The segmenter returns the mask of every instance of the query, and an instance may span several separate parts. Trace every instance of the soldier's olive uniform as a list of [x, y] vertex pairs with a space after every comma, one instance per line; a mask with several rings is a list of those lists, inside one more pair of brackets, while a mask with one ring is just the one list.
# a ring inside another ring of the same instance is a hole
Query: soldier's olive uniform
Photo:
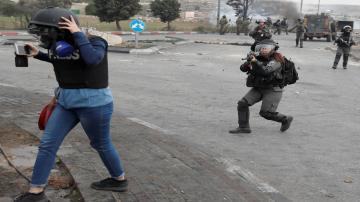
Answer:
[[343, 68], [347, 68], [348, 59], [350, 54], [351, 46], [355, 44], [350, 32], [346, 33], [347, 32], [343, 33], [342, 34], [339, 38], [335, 40], [335, 42], [337, 45], [338, 46], [334, 62], [333, 67], [335, 70], [343, 54]]
[[228, 21], [226, 17], [227, 16], [223, 16], [220, 21], [219, 23], [220, 25], [220, 29], [219, 31], [220, 35], [224, 35], [226, 31], [226, 26], [228, 23]]
[[[268, 59], [261, 56], [257, 56], [257, 62], [246, 62], [240, 66], [240, 70], [248, 73], [247, 83], [246, 83], [248, 87], [252, 87], [248, 93], [238, 102], [237, 111], [238, 109], [238, 120], [239, 128], [229, 132], [235, 133], [239, 130], [244, 130], [250, 132], [249, 117], [249, 107], [260, 101], [262, 101], [261, 109], [259, 113], [265, 119], [274, 121], [282, 123], [282, 125], [290, 119], [287, 116], [277, 112], [277, 109], [282, 97], [283, 89], [279, 87], [279, 82], [282, 78], [281, 70], [283, 65], [272, 57]], [[251, 70], [250, 70], [249, 66], [252, 66]], [[292, 116], [290, 121], [291, 123]]]
[[249, 33], [249, 35], [256, 41], [252, 44], [251, 49], [253, 51], [255, 51], [255, 46], [261, 41], [265, 39], [271, 39], [272, 35], [270, 32], [270, 31], [266, 26], [262, 27], [261, 26], [257, 26], [254, 30]]
[[304, 48], [303, 47], [304, 34], [306, 30], [306, 27], [302, 21], [298, 21], [296, 25], [291, 29], [289, 30], [291, 31], [296, 28], [296, 47], [298, 47], [300, 41], [300, 48]]
[[284, 18], [281, 22], [281, 27], [286, 33], [287, 36], [288, 34], [288, 24], [287, 19]]
[[243, 26], [242, 30], [243, 29], [245, 35], [248, 35], [249, 33], [249, 26], [251, 22], [250, 23], [250, 19], [245, 19], [243, 22], [242, 28]]
[[281, 22], [282, 21], [278, 20], [273, 24], [275, 25], [273, 25], [276, 30], [275, 30], [274, 34], [275, 36], [277, 32], [278, 35], [281, 35]]
[[236, 27], [237, 25], [236, 29], [237, 28], [236, 34], [239, 35], [241, 31], [241, 30], [243, 27], [243, 23], [244, 23], [240, 16], [239, 16], [236, 21]]

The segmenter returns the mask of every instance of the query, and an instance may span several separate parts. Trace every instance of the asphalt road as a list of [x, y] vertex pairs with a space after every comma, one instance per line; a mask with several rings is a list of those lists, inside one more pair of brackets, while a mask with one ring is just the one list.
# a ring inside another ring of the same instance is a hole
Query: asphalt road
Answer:
[[[246, 46], [217, 45], [211, 44], [189, 43], [162, 50], [159, 54], [149, 55], [134, 55], [109, 53], [110, 71], [110, 81], [115, 99], [115, 109], [135, 121], [143, 123], [175, 137], [196, 145], [202, 150], [215, 156], [222, 163], [228, 166], [228, 171], [239, 174], [265, 192], [279, 192], [294, 201], [341, 201], [354, 202], [360, 200], [360, 171], [359, 136], [360, 104], [359, 86], [360, 62], [351, 61], [347, 70], [340, 68], [336, 70], [331, 69], [334, 53], [326, 49], [332, 44], [324, 41], [305, 42], [303, 49], [295, 48], [294, 35], [275, 37], [279, 42], [281, 52], [295, 62], [299, 68], [300, 81], [294, 85], [287, 87], [278, 111], [295, 117], [292, 127], [284, 133], [279, 133], [280, 125], [262, 118], [258, 115], [260, 104], [251, 107], [250, 122], [253, 132], [245, 135], [228, 135], [228, 130], [237, 126], [236, 103], [249, 90], [245, 85], [246, 74], [239, 72], [239, 64], [250, 48]], [[29, 68], [14, 68], [13, 47], [4, 46], [0, 48], [0, 85], [12, 85], [32, 91], [51, 94], [56, 83], [51, 65], [31, 59]], [[248, 37], [231, 35], [220, 36], [216, 35], [183, 35], [184, 39], [218, 42], [252, 42]]]

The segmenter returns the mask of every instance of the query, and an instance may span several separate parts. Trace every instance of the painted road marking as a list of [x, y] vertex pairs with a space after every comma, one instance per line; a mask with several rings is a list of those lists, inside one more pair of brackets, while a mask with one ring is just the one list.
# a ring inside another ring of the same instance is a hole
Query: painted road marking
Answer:
[[10, 84], [0, 83], [0, 86], [11, 87], [17, 87], [15, 86]]
[[162, 132], [166, 134], [170, 134], [170, 131], [169, 131], [158, 126], [147, 122], [137, 118], [127, 118], [127, 119], [137, 123], [145, 126], [152, 129]]
[[[227, 171], [229, 172], [240, 176], [250, 183], [256, 186], [258, 190], [264, 193], [279, 193], [279, 191], [262, 180], [249, 171], [237, 165], [235, 165], [234, 160], [230, 159], [220, 158], [222, 159], [216, 159], [220, 162], [225, 165]], [[152, 129], [162, 132], [169, 135], [169, 131], [158, 126], [147, 122], [137, 118], [126, 118], [129, 120], [145, 126]]]
[[226, 166], [226, 170], [231, 173], [239, 175], [244, 178], [244, 179], [250, 183], [251, 183], [257, 187], [257, 189], [264, 193], [279, 193], [279, 191], [254, 175], [254, 174], [247, 170], [239, 166], [234, 164], [234, 160], [221, 158], [217, 160], [222, 163]]

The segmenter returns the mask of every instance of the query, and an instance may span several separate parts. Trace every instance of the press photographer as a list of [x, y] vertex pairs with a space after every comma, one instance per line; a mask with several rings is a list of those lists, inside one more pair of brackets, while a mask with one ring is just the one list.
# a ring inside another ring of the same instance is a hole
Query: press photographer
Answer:
[[81, 32], [77, 18], [69, 10], [58, 8], [48, 8], [39, 10], [32, 18], [28, 27], [30, 33], [36, 35], [40, 42], [40, 46], [46, 49], [47, 53], [41, 51], [35, 46], [31, 44], [26, 44], [29, 48], [29, 55], [37, 59], [51, 63], [54, 67], [55, 75], [59, 85], [56, 91], [56, 95], [49, 104], [55, 106], [45, 126], [43, 135], [40, 143], [36, 161], [34, 167], [29, 191], [19, 196], [14, 200], [17, 202], [37, 202], [48, 201], [44, 192], [50, 172], [55, 162], [56, 154], [62, 142], [68, 133], [80, 122], [90, 141], [90, 145], [97, 151], [109, 173], [110, 177], [100, 181], [90, 184], [93, 189], [121, 192], [126, 191], [128, 184], [121, 162], [119, 155], [112, 143], [110, 136], [110, 122], [113, 110], [113, 97], [110, 89], [108, 86], [108, 68], [107, 51], [108, 45], [106, 41], [100, 37], [88, 36]]

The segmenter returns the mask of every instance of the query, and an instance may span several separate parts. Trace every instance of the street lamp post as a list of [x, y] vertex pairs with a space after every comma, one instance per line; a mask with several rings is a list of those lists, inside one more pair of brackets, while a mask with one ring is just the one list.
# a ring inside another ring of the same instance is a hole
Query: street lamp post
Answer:
[[318, 12], [317, 12], [319, 16], [320, 6], [320, 0], [318, 2]]
[[300, 14], [302, 14], [303, 4], [303, 0], [301, 0], [300, 10]]

